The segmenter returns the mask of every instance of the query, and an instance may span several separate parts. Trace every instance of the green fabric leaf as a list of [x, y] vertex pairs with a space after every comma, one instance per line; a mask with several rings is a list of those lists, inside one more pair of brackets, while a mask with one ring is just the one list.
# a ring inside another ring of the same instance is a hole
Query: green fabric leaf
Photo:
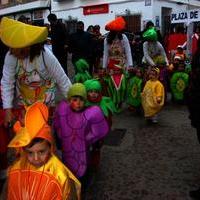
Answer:
[[137, 107], [141, 105], [141, 100], [142, 84], [142, 79], [136, 76], [135, 76], [129, 80], [129, 83], [127, 89], [128, 87], [127, 92], [127, 103], [132, 106]]
[[189, 75], [187, 73], [183, 72], [175, 72], [172, 76], [171, 80], [170, 81], [170, 85], [172, 93], [173, 96], [175, 100], [183, 100], [184, 98], [184, 92], [189, 83]]

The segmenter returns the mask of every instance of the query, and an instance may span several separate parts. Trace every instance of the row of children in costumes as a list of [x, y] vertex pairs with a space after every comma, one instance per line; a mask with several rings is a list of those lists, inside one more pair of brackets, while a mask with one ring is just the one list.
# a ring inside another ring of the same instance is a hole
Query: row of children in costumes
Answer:
[[[157, 105], [156, 99], [150, 97], [155, 100], [151, 103], [157, 113], [156, 108], [157, 107], [159, 111], [165, 100], [168, 91], [170, 91], [172, 95], [172, 98], [174, 101], [179, 103], [184, 102], [184, 95], [187, 88], [189, 82], [189, 78], [190, 66], [187, 66], [186, 63], [185, 55], [180, 53], [183, 50], [178, 50], [174, 57], [174, 62], [167, 68], [166, 64], [161, 56], [156, 58], [157, 67], [141, 68], [133, 68], [123, 74], [121, 68], [119, 68], [119, 71], [115, 70], [116, 75], [110, 72], [109, 70], [107, 74], [98, 74], [99, 81], [101, 82], [103, 89], [103, 95], [110, 97], [114, 104], [115, 108], [114, 112], [119, 112], [119, 104], [122, 102], [126, 102], [132, 109], [137, 110], [141, 110], [141, 106], [142, 106], [146, 117], [151, 115], [145, 113], [145, 108], [148, 101], [144, 100], [149, 97], [148, 96], [144, 98], [144, 94], [147, 89], [150, 82], [160, 82], [159, 86], [154, 87], [152, 84], [152, 89], [153, 97], [159, 96], [161, 102]], [[74, 80], [76, 82], [82, 82], [88, 79], [92, 78], [87, 72], [88, 65], [86, 61], [81, 58], [76, 64], [77, 69], [82, 69], [75, 75]], [[119, 85], [116, 84], [120, 75], [123, 79]], [[152, 77], [153, 70], [156, 77]], [[112, 66], [108, 69], [111, 70]], [[169, 85], [171, 87], [168, 89]], [[155, 122], [158, 120], [154, 120]]]
[[[1, 108], [1, 127], [1, 167], [6, 171], [7, 149], [7, 143], [9, 142], [8, 147], [16, 149], [16, 161], [11, 165], [7, 171], [8, 182], [4, 192], [5, 194], [5, 199], [12, 199], [16, 197], [18, 199], [44, 199], [51, 199], [53, 195], [57, 199], [69, 199], [76, 196], [76, 199], [80, 199], [81, 194], [81, 182], [84, 190], [90, 177], [91, 171], [95, 172], [98, 168], [100, 157], [100, 149], [102, 145], [104, 137], [108, 134], [111, 126], [111, 115], [114, 110], [114, 106], [107, 96], [100, 99], [101, 84], [95, 80], [88, 80], [84, 84], [76, 83], [71, 86], [68, 92], [68, 99], [60, 102], [56, 109], [53, 121], [53, 126], [59, 142], [61, 144], [62, 158], [62, 163], [55, 154], [55, 145], [51, 127], [48, 123], [49, 117], [48, 107], [41, 102], [37, 102], [26, 108], [25, 120], [16, 121], [13, 128], [16, 135], [10, 142], [8, 136], [8, 131], [3, 125], [3, 116], [5, 114]], [[73, 186], [75, 189], [73, 193]]]
[[[7, 150], [6, 146], [8, 141], [8, 147], [16, 149], [15, 154], [16, 158], [13, 164], [8, 168], [7, 173], [8, 182], [3, 191], [5, 199], [53, 199], [68, 199], [80, 199], [81, 193], [81, 183], [84, 190], [90, 177], [88, 176], [91, 170], [96, 171], [98, 168], [100, 157], [100, 149], [104, 138], [108, 133], [110, 128], [109, 117], [111, 109], [106, 101], [100, 103], [101, 107], [93, 105], [98, 104], [96, 95], [100, 88], [100, 84], [94, 80], [88, 80], [84, 85], [80, 83], [76, 83], [71, 86], [68, 92], [68, 99], [60, 102], [57, 107], [53, 119], [53, 127], [56, 134], [61, 145], [62, 157], [62, 163], [55, 154], [55, 147], [52, 129], [48, 123], [49, 117], [49, 111], [46, 105], [39, 101], [26, 108], [24, 120], [16, 121], [12, 128], [16, 135], [9, 141], [6, 128], [1, 123], [1, 136], [3, 135], [1, 143], [1, 154], [5, 160], [1, 160], [1, 164], [6, 162], [6, 158]], [[87, 101], [87, 97], [92, 101]]]
[[[107, 90], [111, 97], [112, 101], [108, 98], [102, 98], [102, 95], [98, 92], [101, 87], [98, 81], [94, 80], [85, 83], [86, 86], [79, 84], [72, 85], [56, 59], [47, 49], [42, 49], [39, 44], [45, 40], [47, 36], [47, 32], [46, 28], [40, 27], [36, 27], [13, 20], [4, 17], [1, 22], [1, 40], [12, 49], [6, 56], [3, 73], [2, 84], [2, 97], [4, 110], [2, 110], [2, 121], [9, 118], [13, 115], [13, 111], [16, 110], [15, 114], [20, 122], [15, 123], [14, 130], [18, 133], [8, 146], [23, 149], [17, 162], [9, 169], [8, 189], [12, 189], [8, 193], [10, 199], [16, 195], [21, 199], [34, 196], [37, 199], [38, 192], [41, 184], [45, 177], [52, 177], [56, 183], [60, 196], [66, 195], [63, 185], [67, 185], [68, 195], [72, 184], [65, 184], [69, 177], [73, 177], [74, 182], [80, 192], [80, 182], [74, 177], [77, 176], [82, 183], [85, 183], [85, 177], [87, 177], [88, 162], [93, 153], [89, 153], [89, 148], [93, 144], [102, 139], [109, 132], [110, 115], [116, 108], [119, 109], [124, 97], [126, 88], [126, 81], [121, 64], [124, 59], [118, 60], [120, 51], [115, 51], [115, 47], [119, 47], [119, 41], [113, 44], [113, 49], [114, 53], [112, 58], [110, 57], [108, 65], [110, 75], [106, 78], [101, 78], [102, 84], [115, 87], [102, 87], [109, 90]], [[68, 96], [68, 102], [62, 101], [57, 107], [53, 123], [59, 138], [62, 138], [61, 144], [63, 160], [67, 168], [61, 162], [58, 168], [56, 168], [58, 160], [50, 160], [49, 151], [35, 150], [35, 146], [42, 141], [31, 142], [36, 138], [42, 138], [49, 141], [50, 145], [43, 141], [46, 149], [52, 146], [52, 141], [49, 128], [45, 129], [48, 117], [48, 110], [44, 104], [33, 102], [42, 101], [50, 105], [55, 95], [55, 86], [54, 82], [56, 82], [64, 96]], [[7, 150], [6, 146], [9, 141], [6, 127], [2, 126], [6, 123], [2, 122], [1, 139], [1, 153], [2, 163], [6, 162], [5, 155]], [[98, 104], [101, 108], [94, 106], [90, 106], [84, 109], [84, 103], [86, 99], [86, 93], [87, 83], [91, 88], [91, 96], [87, 104]], [[32, 184], [25, 184], [32, 178], [31, 174], [38, 174], [36, 183], [36, 187]], [[32, 109], [28, 109], [24, 120], [24, 105], [33, 105]], [[164, 98], [162, 95], [157, 99], [161, 106]], [[48, 189], [49, 196], [56, 186], [54, 185]], [[13, 109], [13, 100], [21, 105]], [[39, 158], [43, 161], [35, 162], [39, 155], [46, 155]], [[98, 149], [97, 147], [101, 146], [101, 142], [98, 142], [93, 149]], [[121, 24], [124, 26], [124, 22], [121, 18], [122, 22], [116, 29], [121, 29]], [[14, 93], [14, 85], [16, 82], [17, 93]], [[153, 68], [152, 72], [158, 74], [158, 70]], [[30, 186], [35, 192], [34, 194], [30, 193]], [[17, 183], [15, 179], [19, 179], [19, 188]], [[149, 97], [144, 92], [143, 96]], [[148, 107], [148, 103], [143, 105]], [[73, 172], [76, 176], [72, 176]], [[145, 99], [144, 102], [149, 102]], [[50, 168], [45, 167], [50, 166]]]
[[[99, 82], [95, 80], [88, 80], [84, 84], [78, 83], [72, 85], [55, 56], [47, 49], [42, 46], [43, 41], [47, 38], [47, 29], [44, 27], [38, 27], [26, 24], [4, 17], [1, 21], [1, 30], [0, 35], [2, 42], [6, 44], [10, 49], [5, 58], [3, 70], [3, 76], [1, 81], [2, 103], [0, 111], [1, 116], [0, 127], [0, 164], [1, 178], [8, 178], [7, 186], [7, 192], [5, 192], [5, 199], [58, 199], [80, 199], [81, 187], [82, 182], [83, 189], [87, 181], [88, 171], [91, 165], [93, 169], [98, 168], [99, 158], [99, 151], [103, 139], [109, 132], [111, 125], [110, 115], [116, 109], [109, 98], [103, 97], [100, 95], [101, 87]], [[55, 150], [54, 139], [50, 125], [48, 123], [51, 116], [51, 118], [55, 132], [61, 145], [62, 153], [62, 163], [55, 155]], [[66, 98], [57, 105], [53, 115], [52, 108], [55, 97], [55, 82], [61, 90], [61, 92]], [[16, 148], [16, 159], [7, 170], [7, 145], [12, 148]], [[8, 133], [12, 133], [11, 129], [8, 125], [12, 126], [15, 134], [10, 137]]]
[[[109, 111], [112, 114], [119, 112], [118, 103], [125, 101], [125, 97], [126, 95], [126, 100], [128, 104], [136, 109], [141, 106], [141, 102], [144, 110], [145, 117], [150, 118], [152, 117], [155, 118], [156, 113], [161, 109], [164, 103], [165, 94], [164, 92], [164, 88], [163, 84], [159, 81], [159, 77], [160, 71], [157, 67], [152, 67], [148, 72], [148, 79], [145, 84], [144, 88], [142, 87], [143, 81], [142, 70], [139, 68], [135, 68], [127, 73], [125, 78], [123, 79], [124, 83], [119, 88], [119, 90], [113, 85], [114, 81], [112, 77], [113, 74], [104, 75], [102, 78], [100, 75], [99, 79], [100, 81], [93, 79], [86, 80], [84, 83], [88, 82], [93, 81], [101, 85], [100, 82], [104, 84], [100, 87], [104, 86], [103, 92], [110, 97], [103, 97], [109, 102], [113, 109]], [[92, 91], [96, 96], [98, 100], [102, 95], [102, 91], [96, 87]], [[77, 61], [76, 65], [78, 68], [83, 65], [84, 66], [87, 64], [85, 60], [81, 59], [82, 60]], [[81, 81], [85, 78], [90, 78], [83, 75], [81, 80], [76, 78], [80, 76], [79, 72], [75, 77], [75, 81]], [[134, 75], [131, 76], [131, 72], [134, 71]], [[90, 101], [92, 99], [88, 96]], [[120, 94], [122, 96], [116, 96]], [[97, 103], [97, 100], [93, 101]]]

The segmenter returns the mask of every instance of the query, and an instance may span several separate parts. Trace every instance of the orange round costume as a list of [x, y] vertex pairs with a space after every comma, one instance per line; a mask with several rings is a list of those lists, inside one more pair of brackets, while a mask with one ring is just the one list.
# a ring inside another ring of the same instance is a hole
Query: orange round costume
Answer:
[[[54, 155], [53, 150], [53, 139], [51, 135], [51, 127], [47, 124], [48, 116], [48, 109], [43, 103], [37, 102], [27, 108], [25, 118], [25, 125], [26, 126], [22, 127], [19, 121], [15, 123], [14, 128], [16, 135], [13, 139], [7, 146], [17, 148], [20, 152], [20, 158], [9, 168], [8, 175], [8, 193], [7, 200], [30, 200], [32, 199], [37, 200], [63, 200], [70, 199], [76, 196], [75, 200], [76, 199], [80, 199], [80, 193], [81, 187], [80, 183], [67, 167]], [[22, 148], [28, 145], [35, 138], [42, 138], [48, 141], [51, 145], [51, 155], [45, 164], [40, 167], [36, 167], [30, 164], [27, 159]]]

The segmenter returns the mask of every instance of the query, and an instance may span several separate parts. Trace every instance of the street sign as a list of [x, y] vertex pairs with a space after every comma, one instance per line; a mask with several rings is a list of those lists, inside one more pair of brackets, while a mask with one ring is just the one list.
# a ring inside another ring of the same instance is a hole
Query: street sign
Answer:
[[188, 23], [193, 22], [200, 21], [200, 10], [190, 10], [186, 11], [181, 11], [176, 13], [172, 13], [171, 16], [171, 23], [185, 23], [190, 24]]

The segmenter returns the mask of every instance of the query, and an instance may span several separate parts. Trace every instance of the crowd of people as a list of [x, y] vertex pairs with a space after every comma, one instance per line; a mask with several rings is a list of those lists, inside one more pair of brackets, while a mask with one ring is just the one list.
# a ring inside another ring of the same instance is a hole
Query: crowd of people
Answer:
[[[170, 35], [163, 40], [159, 32], [151, 21], [147, 23], [146, 28], [138, 35], [129, 40], [125, 31], [126, 23], [123, 17], [118, 17], [105, 25], [106, 35], [101, 34], [99, 25], [90, 25], [86, 32], [83, 21], [77, 21], [76, 31], [70, 34], [65, 24], [60, 21], [55, 14], [49, 14], [48, 19], [50, 25], [40, 26], [31, 25], [23, 16], [18, 21], [4, 17], [1, 20], [1, 30], [0, 35], [1, 43], [1, 67], [2, 71], [1, 84], [0, 131], [0, 181], [3, 199], [81, 199], [92, 177], [98, 169], [100, 160], [100, 152], [105, 137], [112, 128], [112, 115], [122, 112], [125, 102], [130, 111], [144, 116], [147, 122], [154, 124], [159, 122], [158, 114], [163, 108], [170, 92], [174, 102], [188, 105], [192, 126], [196, 127], [198, 139], [200, 142], [199, 111], [199, 65], [200, 41], [196, 32], [193, 36], [195, 45], [193, 51], [191, 63], [185, 52], [186, 35], [180, 32]], [[71, 81], [68, 76], [67, 56], [69, 52], [72, 56], [72, 63], [76, 74]], [[11, 153], [14, 158], [12, 164], [8, 159], [8, 152], [10, 148], [15, 149]], [[200, 194], [200, 190], [191, 192], [191, 196]]]

